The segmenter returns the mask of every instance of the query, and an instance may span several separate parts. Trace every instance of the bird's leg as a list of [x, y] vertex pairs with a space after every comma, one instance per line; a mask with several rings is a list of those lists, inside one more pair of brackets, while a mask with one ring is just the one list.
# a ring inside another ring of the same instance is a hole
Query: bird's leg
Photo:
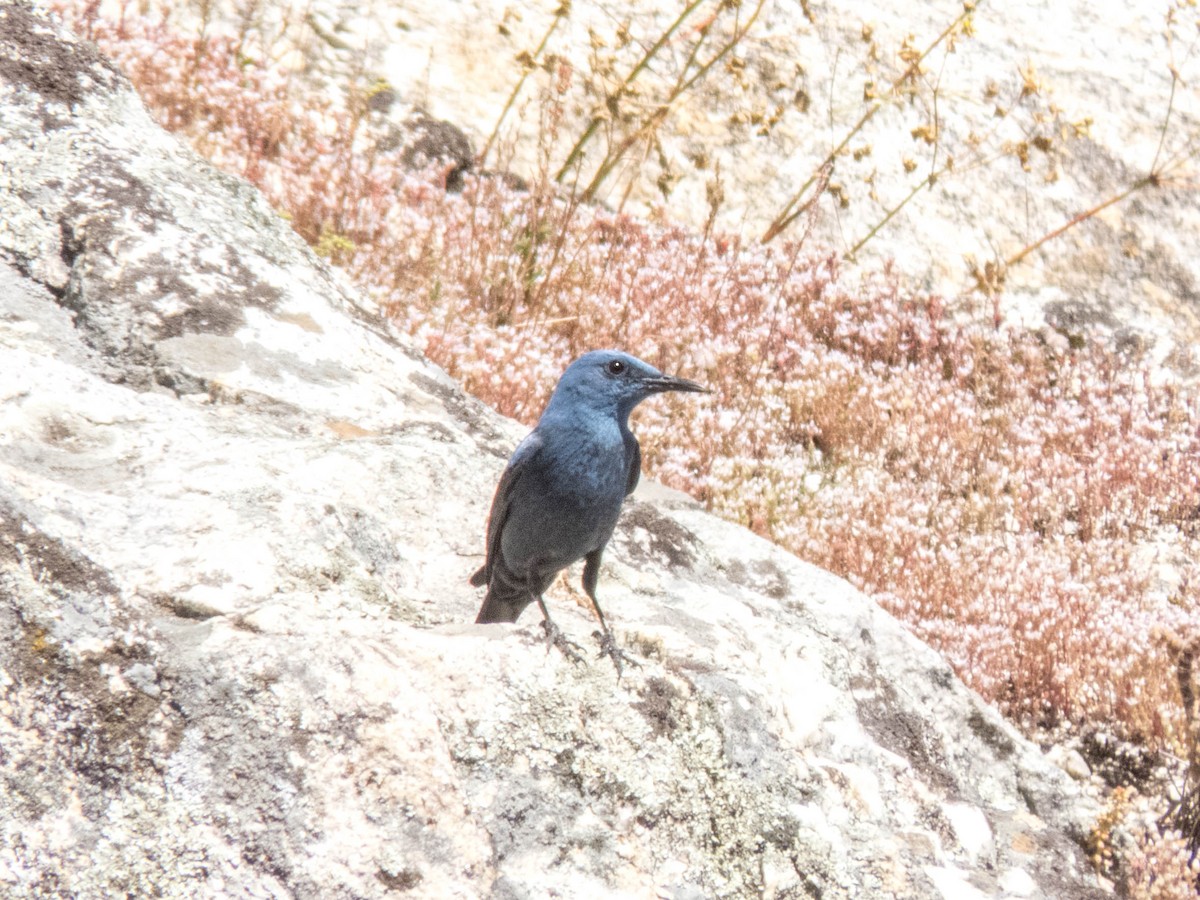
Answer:
[[557, 647], [567, 659], [574, 663], [580, 663], [584, 661], [581, 655], [582, 650], [580, 646], [569, 640], [551, 619], [543, 599], [539, 594], [537, 601], [544, 617], [542, 625], [546, 635], [548, 648], [552, 646]]
[[591, 598], [602, 623], [603, 633], [593, 632], [593, 636], [598, 636], [600, 640], [600, 657], [608, 656], [612, 661], [619, 679], [623, 673], [623, 665], [627, 664], [635, 668], [640, 667], [640, 663], [634, 658], [618, 647], [614, 634], [607, 625], [600, 609], [594, 598]]
[[623, 664], [627, 663], [635, 668], [641, 665], [618, 647], [614, 636], [606, 621], [596, 598], [596, 587], [602, 549], [587, 555], [583, 575], [583, 586], [598, 616], [603, 632], [600, 636], [600, 657], [608, 656], [612, 660], [619, 679], [623, 673]]

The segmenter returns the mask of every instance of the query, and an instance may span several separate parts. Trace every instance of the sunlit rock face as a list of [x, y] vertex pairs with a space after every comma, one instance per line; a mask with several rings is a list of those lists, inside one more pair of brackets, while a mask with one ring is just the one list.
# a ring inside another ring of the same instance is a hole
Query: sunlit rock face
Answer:
[[[1011, 259], [1082, 215], [1084, 219], [1006, 268], [997, 309], [986, 295], [970, 294], [956, 304], [972, 315], [1051, 327], [1075, 340], [1099, 338], [1122, 346], [1145, 347], [1170, 370], [1194, 380], [1198, 373], [1187, 348], [1199, 340], [1200, 259], [1192, 248], [1200, 226], [1190, 149], [1200, 128], [1200, 62], [1187, 53], [1196, 22], [1170, 5], [1075, 1], [972, 4], [883, 0], [851, 5], [811, 0], [756, 0], [715, 10], [704, 4], [679, 22], [684, 4], [603, 1], [517, 6], [484, 0], [465, 0], [451, 17], [437, 0], [404, 3], [317, 1], [303, 24], [285, 16], [286, 4], [258, 6], [262, 30], [332, 85], [385, 80], [399, 121], [419, 110], [462, 127], [476, 149], [491, 148], [486, 163], [532, 177], [548, 144], [554, 173], [594, 118], [601, 124], [579, 158], [578, 182], [585, 186], [613, 148], [627, 146], [624, 161], [596, 192], [599, 200], [640, 214], [656, 207], [697, 228], [709, 220], [714, 185], [720, 184], [716, 225], [756, 239], [789, 207], [838, 147], [816, 221], [800, 215], [780, 239], [804, 234], [873, 263], [889, 259], [918, 282], [954, 300], [975, 284], [971, 271]], [[560, 99], [562, 120], [548, 142], [544, 110], [548, 95]], [[618, 89], [648, 49], [677, 24], [625, 92]], [[677, 97], [671, 87], [694, 75], [728, 45], [730, 50]], [[216, 18], [235, 31], [243, 19], [232, 12]], [[195, 18], [171, 8], [178, 22], [194, 28]], [[920, 76], [904, 77], [919, 57]]]

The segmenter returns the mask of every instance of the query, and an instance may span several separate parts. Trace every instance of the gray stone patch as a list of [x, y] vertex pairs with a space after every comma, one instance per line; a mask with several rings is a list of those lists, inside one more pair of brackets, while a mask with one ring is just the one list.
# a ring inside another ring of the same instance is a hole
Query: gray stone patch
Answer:
[[776, 599], [781, 599], [788, 595], [790, 586], [786, 575], [780, 567], [770, 560], [760, 559], [747, 563], [741, 560], [732, 560], [723, 568], [727, 577], [736, 584], [752, 587]]
[[721, 721], [724, 753], [731, 767], [744, 777], [755, 780], [784, 777], [785, 773], [779, 765], [781, 758], [777, 742], [756, 701], [736, 682], [715, 673], [704, 674], [698, 673], [693, 676], [694, 683], [703, 690], [711, 702], [719, 704], [720, 708], [715, 711], [715, 717]]
[[[949, 799], [958, 800], [962, 787], [952, 773], [938, 737], [902, 700], [895, 686], [873, 672], [871, 677], [853, 679], [850, 686], [855, 698], [858, 720], [879, 744], [909, 762], [924, 781], [933, 785]], [[870, 634], [864, 634], [864, 644], [869, 647], [871, 642]]]
[[640, 693], [643, 699], [633, 704], [633, 708], [641, 713], [649, 725], [653, 736], [670, 738], [680, 726], [681, 711], [677, 708], [683, 697], [681, 691], [668, 679], [656, 675], [646, 679], [646, 684]]
[[43, 17], [34, 13], [30, 4], [23, 2], [9, 2], [0, 8], [0, 81], [20, 86], [40, 96], [43, 122], [48, 129], [66, 122], [51, 109], [52, 105], [72, 108], [81, 103], [96, 89], [113, 90], [128, 85], [120, 71], [90, 43], [69, 40]]
[[1004, 760], [1012, 756], [1015, 751], [1015, 745], [1011, 738], [993, 723], [977, 711], [968, 717], [967, 724], [971, 731], [993, 749], [998, 759]]
[[119, 591], [108, 572], [77, 551], [67, 546], [60, 540], [42, 532], [15, 509], [11, 503], [0, 497], [0, 564], [27, 566], [35, 579], [40, 583], [57, 586], [65, 590], [114, 595]]
[[514, 446], [503, 432], [498, 429], [482, 403], [466, 394], [456, 386], [422, 372], [413, 372], [410, 377], [415, 386], [439, 399], [448, 413], [471, 433], [475, 435], [483, 448], [493, 455], [507, 459]]
[[673, 569], [691, 569], [696, 563], [696, 538], [675, 521], [659, 512], [653, 505], [637, 501], [627, 501], [617, 529], [633, 558], [640, 561], [664, 561]]

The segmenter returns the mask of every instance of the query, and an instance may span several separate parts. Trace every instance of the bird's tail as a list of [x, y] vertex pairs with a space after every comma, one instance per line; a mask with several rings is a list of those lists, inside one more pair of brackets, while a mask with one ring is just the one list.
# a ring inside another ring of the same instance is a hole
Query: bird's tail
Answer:
[[534, 599], [527, 588], [508, 584], [503, 576], [503, 572], [494, 572], [489, 585], [486, 569], [482, 568], [470, 578], [470, 583], [477, 587], [488, 583], [488, 590], [476, 619], [477, 624], [502, 622], [515, 623], [522, 612]]
[[489, 589], [476, 619], [477, 624], [502, 622], [514, 623], [529, 601], [527, 600], [523, 603], [515, 603], [510, 599], [502, 598]]

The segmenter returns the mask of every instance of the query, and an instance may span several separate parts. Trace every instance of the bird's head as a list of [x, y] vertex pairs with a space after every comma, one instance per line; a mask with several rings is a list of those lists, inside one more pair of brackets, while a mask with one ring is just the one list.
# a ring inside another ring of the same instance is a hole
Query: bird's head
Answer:
[[600, 350], [587, 353], [575, 360], [561, 376], [547, 411], [559, 405], [582, 407], [617, 416], [623, 421], [637, 404], [651, 395], [671, 391], [709, 393], [708, 389], [692, 381], [664, 374], [652, 366], [626, 353], [614, 350]]

